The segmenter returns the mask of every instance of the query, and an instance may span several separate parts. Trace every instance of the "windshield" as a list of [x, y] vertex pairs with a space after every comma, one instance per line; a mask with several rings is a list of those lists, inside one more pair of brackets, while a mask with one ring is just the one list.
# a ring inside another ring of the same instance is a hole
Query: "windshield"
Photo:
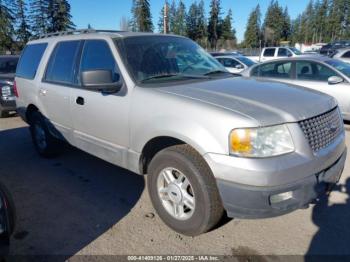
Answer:
[[15, 73], [18, 61], [18, 58], [14, 58], [10, 57], [12, 58], [0, 58], [0, 74], [13, 74]]
[[250, 67], [256, 64], [255, 62], [248, 58], [243, 56], [238, 56], [235, 58], [242, 62], [249, 67]]
[[296, 55], [302, 55], [302, 54], [298, 49], [294, 48], [290, 48], [291, 51]]
[[163, 82], [193, 79], [207, 79], [213, 76], [219, 77], [224, 76], [231, 76], [221, 64], [198, 45], [192, 41], [186, 38], [171, 36], [151, 36], [146, 36], [128, 37], [120, 41], [116, 40], [117, 45], [120, 50], [129, 72], [137, 83], [141, 83], [150, 82]]
[[332, 59], [332, 60], [325, 61], [327, 64], [333, 67], [339, 71], [344, 74], [348, 77], [350, 77], [350, 64], [348, 64], [339, 60]]

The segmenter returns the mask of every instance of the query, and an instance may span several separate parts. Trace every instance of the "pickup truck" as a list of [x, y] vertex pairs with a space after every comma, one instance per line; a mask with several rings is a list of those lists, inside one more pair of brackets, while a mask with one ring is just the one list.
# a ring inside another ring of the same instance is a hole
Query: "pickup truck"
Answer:
[[281, 58], [292, 57], [296, 57], [302, 55], [302, 53], [297, 49], [293, 47], [265, 47], [267, 48], [263, 48], [261, 53], [260, 56], [249, 56], [249, 58], [257, 62], [262, 62], [270, 60], [273, 60]]
[[224, 214], [237, 218], [261, 218], [281, 215], [306, 206], [325, 190], [325, 185], [337, 183], [342, 173], [346, 157], [345, 134], [342, 118], [336, 100], [325, 94], [285, 84], [234, 77], [216, 60], [190, 39], [178, 36], [144, 33], [85, 30], [52, 34], [29, 42], [22, 53], [17, 69], [15, 81], [18, 112], [29, 125], [34, 146], [42, 157], [55, 157], [64, 141], [99, 158], [147, 177], [147, 188], [153, 205], [160, 217], [169, 227], [182, 234], [194, 236], [208, 231], [217, 225]]

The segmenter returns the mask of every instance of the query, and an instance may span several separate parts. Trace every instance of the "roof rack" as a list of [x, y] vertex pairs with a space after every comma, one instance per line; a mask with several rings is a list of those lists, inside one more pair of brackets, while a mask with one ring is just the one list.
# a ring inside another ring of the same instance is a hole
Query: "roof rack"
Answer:
[[74, 35], [82, 34], [97, 33], [119, 33], [124, 32], [126, 31], [110, 30], [104, 30], [86, 29], [81, 29], [77, 30], [61, 31], [59, 32], [49, 33], [41, 35], [38, 37], [39, 39], [53, 37], [57, 36]]

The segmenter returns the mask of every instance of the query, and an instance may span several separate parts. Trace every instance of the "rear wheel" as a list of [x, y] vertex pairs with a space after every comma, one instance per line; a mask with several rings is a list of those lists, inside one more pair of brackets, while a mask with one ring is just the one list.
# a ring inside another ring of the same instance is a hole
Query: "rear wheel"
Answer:
[[213, 228], [220, 220], [223, 214], [223, 208], [215, 180], [209, 167], [201, 156], [193, 149], [187, 145], [178, 145], [166, 149], [158, 153], [151, 162], [149, 168], [149, 175], [147, 179], [149, 194], [154, 207], [163, 221], [172, 229], [182, 234], [193, 236], [201, 234], [206, 232]]
[[54, 137], [50, 132], [44, 117], [40, 112], [33, 112], [30, 117], [30, 129], [33, 143], [37, 151], [41, 156], [46, 157], [52, 157], [56, 155], [59, 151], [61, 145], [61, 141]]

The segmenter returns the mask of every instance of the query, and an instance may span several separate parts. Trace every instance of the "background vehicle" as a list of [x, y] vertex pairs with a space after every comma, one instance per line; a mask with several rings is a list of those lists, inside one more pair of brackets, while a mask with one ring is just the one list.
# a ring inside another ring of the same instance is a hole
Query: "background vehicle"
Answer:
[[226, 51], [224, 52], [210, 52], [210, 53], [213, 57], [222, 56], [244, 56], [243, 53], [242, 53], [238, 51]]
[[0, 117], [4, 117], [8, 116], [8, 113], [16, 110], [15, 97], [13, 86], [13, 83], [15, 75], [16, 67], [18, 62], [19, 56], [0, 56]]
[[[336, 183], [340, 178], [346, 158], [345, 135], [342, 120], [335, 99], [324, 94], [282, 84], [250, 80], [234, 77], [217, 61], [192, 40], [179, 36], [144, 33], [85, 30], [52, 34], [28, 43], [20, 59], [16, 74], [18, 112], [29, 124], [34, 146], [40, 155], [50, 158], [57, 153], [62, 139], [80, 149], [107, 161], [147, 177], [148, 191], [154, 207], [161, 218], [167, 225], [178, 232], [188, 235], [196, 235], [206, 232], [215, 226], [226, 211], [229, 217], [258, 218], [281, 215], [303, 207], [317, 197], [319, 187], [324, 183]], [[322, 132], [329, 132], [329, 136], [321, 137]], [[310, 134], [309, 125], [314, 132]]]
[[340, 60], [347, 63], [350, 63], [350, 46], [349, 48], [339, 49], [335, 51], [333, 55], [331, 55], [332, 58]]
[[344, 119], [350, 120], [350, 65], [338, 60], [332, 59], [325, 56], [311, 56], [309, 57], [290, 58], [263, 63], [252, 67], [242, 73], [243, 76], [248, 77], [262, 78], [287, 83], [298, 85], [320, 91], [330, 95], [336, 98], [338, 102], [343, 115]]
[[340, 49], [350, 47], [350, 40], [341, 40], [339, 41], [335, 41], [326, 45], [322, 46], [320, 50], [320, 54], [330, 56], [338, 49]]
[[244, 56], [240, 56], [236, 55], [238, 56], [216, 56], [215, 58], [231, 73], [238, 74], [250, 67], [256, 64], [257, 63]]
[[291, 47], [265, 47], [267, 48], [263, 48], [261, 53], [259, 57], [249, 57], [250, 59], [258, 62], [262, 62], [272, 60], [284, 58], [289, 57], [296, 57], [302, 55], [302, 54], [298, 49]]
[[5, 256], [8, 255], [9, 251], [10, 243], [10, 238], [12, 234], [14, 231], [16, 219], [16, 215], [14, 203], [10, 194], [6, 187], [2, 184], [0, 182], [0, 259], [2, 259], [1, 256]]

